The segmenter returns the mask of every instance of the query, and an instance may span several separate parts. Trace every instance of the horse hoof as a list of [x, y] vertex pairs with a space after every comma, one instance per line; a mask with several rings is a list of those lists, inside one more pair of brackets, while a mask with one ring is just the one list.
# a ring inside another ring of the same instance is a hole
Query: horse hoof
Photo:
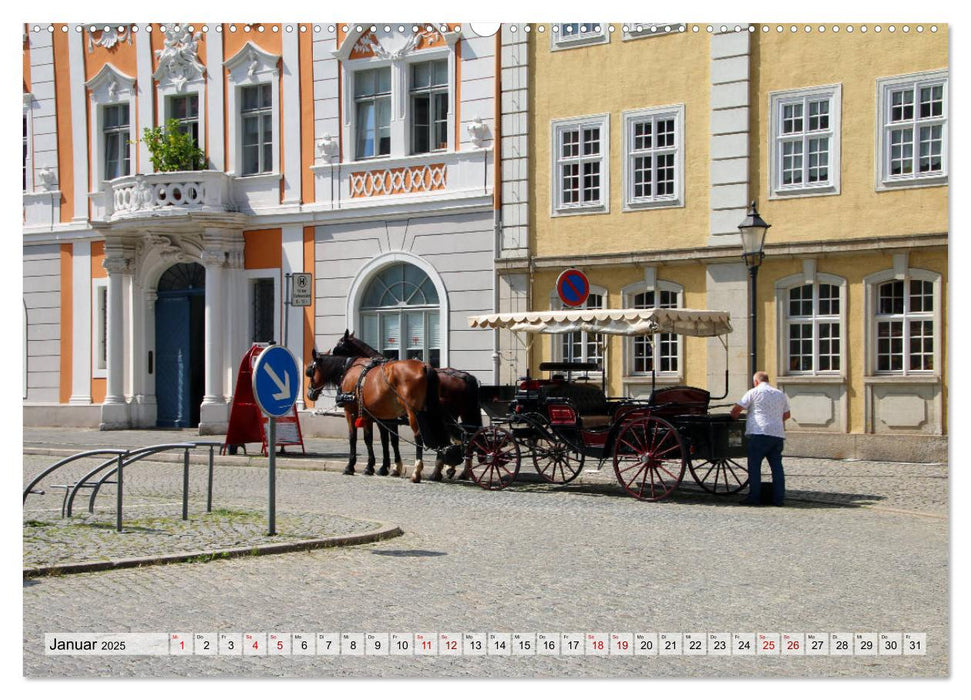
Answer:
[[399, 477], [401, 476], [401, 472], [399, 470], [395, 470], [391, 472], [391, 476], [394, 477]]
[[448, 479], [452, 479], [454, 477], [456, 469], [449, 467], [446, 471], [445, 473]]
[[388, 476], [389, 474], [389, 469], [383, 467], [378, 470], [377, 474], [380, 476]]
[[415, 475], [417, 476], [412, 476], [411, 479], [412, 483], [416, 483], [416, 484], [421, 482], [421, 478], [420, 475]]
[[344, 475], [354, 475], [355, 471], [353, 467], [347, 467], [343, 472]]
[[431, 481], [440, 482], [444, 479], [441, 473], [436, 473], [438, 474], [432, 474], [429, 478]]
[[375, 474], [375, 470], [373, 468], [369, 467], [365, 469], [363, 473], [368, 476], [372, 476]]

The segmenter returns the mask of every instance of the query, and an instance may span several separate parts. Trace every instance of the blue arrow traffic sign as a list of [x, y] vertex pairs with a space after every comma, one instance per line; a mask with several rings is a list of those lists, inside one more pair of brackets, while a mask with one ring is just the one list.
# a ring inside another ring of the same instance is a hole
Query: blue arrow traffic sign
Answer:
[[301, 374], [292, 353], [286, 347], [273, 345], [267, 348], [258, 356], [253, 368], [253, 391], [257, 403], [264, 413], [272, 417], [281, 417], [289, 413], [301, 388], [300, 381]]

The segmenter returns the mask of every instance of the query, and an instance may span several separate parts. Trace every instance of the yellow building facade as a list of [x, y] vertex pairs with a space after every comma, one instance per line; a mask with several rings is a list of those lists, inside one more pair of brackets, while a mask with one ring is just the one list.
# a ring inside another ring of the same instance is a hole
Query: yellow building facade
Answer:
[[654, 385], [689, 384], [723, 394], [725, 369], [729, 374], [728, 404], [749, 386], [750, 276], [742, 260], [738, 228], [753, 200], [770, 227], [756, 287], [756, 360], [789, 395], [792, 405], [789, 452], [822, 456], [928, 460], [945, 458], [947, 423], [948, 58], [946, 26], [839, 27], [713, 26], [572, 23], [503, 31], [503, 217], [497, 287], [499, 311], [560, 309], [554, 283], [561, 270], [576, 266], [589, 277], [592, 294], [586, 305], [607, 308], [663, 305], [730, 311], [734, 328], [725, 349], [715, 340], [657, 336], [653, 344], [614, 338], [601, 345], [587, 337], [541, 337], [526, 348], [501, 335], [497, 352], [503, 381], [550, 358], [596, 361], [604, 368], [610, 395], [645, 396]]

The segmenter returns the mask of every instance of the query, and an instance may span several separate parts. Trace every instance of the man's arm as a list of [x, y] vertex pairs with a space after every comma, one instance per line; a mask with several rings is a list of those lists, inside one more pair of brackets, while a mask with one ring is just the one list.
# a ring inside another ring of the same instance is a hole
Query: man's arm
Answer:
[[744, 409], [741, 405], [735, 404], [730, 412], [730, 417], [733, 419], [737, 419], [740, 415]]
[[789, 411], [785, 411], [783, 415], [783, 422], [784, 422], [790, 419], [791, 415]]

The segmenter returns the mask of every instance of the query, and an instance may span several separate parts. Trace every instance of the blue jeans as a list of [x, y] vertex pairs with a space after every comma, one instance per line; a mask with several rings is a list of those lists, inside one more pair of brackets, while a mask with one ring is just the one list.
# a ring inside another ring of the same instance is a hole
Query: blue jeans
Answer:
[[748, 436], [748, 453], [749, 493], [748, 500], [756, 503], [760, 502], [761, 492], [761, 466], [763, 459], [767, 459], [771, 469], [773, 484], [773, 505], [782, 505], [784, 501], [785, 487], [782, 459], [782, 452], [785, 439], [773, 436], [753, 434]]

